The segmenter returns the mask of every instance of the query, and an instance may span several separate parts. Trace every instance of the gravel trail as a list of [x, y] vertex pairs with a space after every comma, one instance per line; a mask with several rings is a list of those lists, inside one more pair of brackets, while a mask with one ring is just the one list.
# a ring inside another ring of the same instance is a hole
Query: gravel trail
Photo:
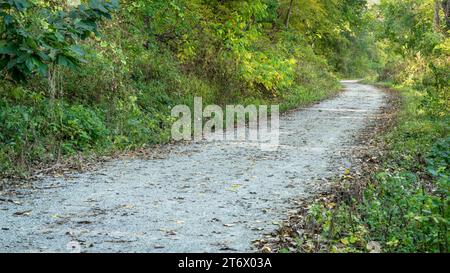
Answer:
[[274, 152], [261, 151], [257, 146], [246, 143], [214, 142], [202, 142], [175, 146], [167, 155], [160, 159], [144, 160], [140, 159], [118, 160], [107, 163], [98, 170], [61, 178], [47, 178], [34, 182], [33, 188], [16, 190], [14, 195], [0, 194], [0, 252], [68, 252], [72, 249], [89, 252], [252, 252], [251, 242], [276, 229], [277, 223], [285, 217], [292, 200], [307, 195], [324, 186], [322, 178], [331, 177], [340, 173], [348, 164], [347, 152], [358, 147], [353, 145], [355, 138], [386, 102], [386, 94], [372, 86], [346, 80], [345, 91], [336, 97], [303, 109], [292, 111], [280, 118], [280, 148]]

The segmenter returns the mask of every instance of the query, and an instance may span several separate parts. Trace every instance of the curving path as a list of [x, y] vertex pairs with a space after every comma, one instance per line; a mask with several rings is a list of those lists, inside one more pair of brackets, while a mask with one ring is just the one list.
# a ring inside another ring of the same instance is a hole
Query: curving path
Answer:
[[275, 229], [277, 222], [285, 217], [291, 200], [308, 194], [324, 186], [322, 178], [338, 174], [348, 163], [346, 152], [354, 148], [354, 139], [370, 120], [385, 103], [386, 98], [383, 92], [371, 86], [351, 81], [345, 81], [345, 91], [338, 96], [307, 108], [291, 112], [281, 118], [281, 148], [274, 152], [263, 152], [257, 146], [243, 143], [211, 142], [176, 145], [162, 159], [142, 160], [135, 159], [114, 161], [106, 164], [99, 170], [75, 175], [70, 178], [47, 178], [34, 183], [34, 189], [17, 190], [14, 196], [0, 195], [0, 232], [0, 252], [66, 252], [71, 248], [88, 252], [217, 252], [252, 251], [252, 241]]

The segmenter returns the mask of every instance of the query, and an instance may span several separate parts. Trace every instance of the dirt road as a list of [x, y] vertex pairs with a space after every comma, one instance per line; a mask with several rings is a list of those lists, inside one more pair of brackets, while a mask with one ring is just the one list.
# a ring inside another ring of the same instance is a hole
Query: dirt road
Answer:
[[324, 178], [336, 175], [348, 166], [347, 151], [352, 150], [355, 137], [385, 103], [386, 98], [383, 92], [371, 86], [349, 81], [344, 83], [345, 91], [338, 96], [307, 108], [291, 112], [281, 118], [280, 127], [280, 148], [274, 152], [264, 152], [254, 145], [246, 143], [214, 142], [204, 142], [176, 146], [163, 159], [143, 160], [123, 160], [107, 163], [100, 170], [75, 175], [70, 178], [47, 178], [34, 183], [34, 188], [20, 190], [13, 196], [1, 195], [0, 208], [0, 252], [66, 252], [73, 248], [85, 252], [215, 252], [252, 251], [252, 241], [275, 229], [277, 222], [284, 218], [292, 199], [307, 195], [324, 186]]

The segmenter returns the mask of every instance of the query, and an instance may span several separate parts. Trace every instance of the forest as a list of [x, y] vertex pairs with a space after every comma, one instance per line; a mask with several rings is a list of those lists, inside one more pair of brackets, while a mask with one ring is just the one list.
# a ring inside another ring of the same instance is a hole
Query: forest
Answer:
[[307, 247], [313, 239], [306, 234], [296, 252], [367, 252], [369, 243], [386, 252], [449, 252], [449, 169], [450, 153], [449, 120], [450, 98], [450, 0], [442, 0], [119, 0], [91, 0], [71, 1], [49, 0], [0, 0], [0, 180], [29, 179], [36, 170], [82, 164], [102, 157], [128, 153], [170, 142], [170, 129], [174, 120], [170, 111], [175, 105], [186, 104], [193, 108], [193, 97], [202, 97], [205, 104], [225, 105], [230, 104], [279, 104], [282, 111], [303, 107], [339, 94], [342, 79], [356, 79], [389, 89], [400, 97], [401, 102], [394, 127], [380, 136], [388, 151], [381, 161], [381, 169], [370, 178], [370, 182], [357, 197], [346, 199], [330, 207], [320, 202], [313, 204], [307, 218], [315, 223], [315, 232], [327, 243], [319, 249]]

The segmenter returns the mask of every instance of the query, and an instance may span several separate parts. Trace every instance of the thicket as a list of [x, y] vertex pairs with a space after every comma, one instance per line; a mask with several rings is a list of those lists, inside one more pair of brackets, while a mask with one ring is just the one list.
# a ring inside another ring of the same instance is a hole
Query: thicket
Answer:
[[63, 158], [94, 153], [103, 154], [118, 150], [128, 150], [168, 141], [171, 121], [170, 108], [178, 104], [191, 105], [193, 96], [202, 96], [205, 103], [224, 104], [228, 103], [259, 104], [271, 102], [280, 104], [283, 110], [326, 97], [339, 89], [338, 75], [362, 76], [371, 70], [366, 61], [374, 59], [364, 48], [362, 40], [369, 40], [365, 1], [353, 0], [288, 1], [266, 0], [242, 1], [194, 0], [121, 0], [58, 1], [28, 0], [1, 0], [0, 5], [0, 63], [1, 67], [0, 102], [0, 176], [28, 175], [33, 168], [58, 163]]

